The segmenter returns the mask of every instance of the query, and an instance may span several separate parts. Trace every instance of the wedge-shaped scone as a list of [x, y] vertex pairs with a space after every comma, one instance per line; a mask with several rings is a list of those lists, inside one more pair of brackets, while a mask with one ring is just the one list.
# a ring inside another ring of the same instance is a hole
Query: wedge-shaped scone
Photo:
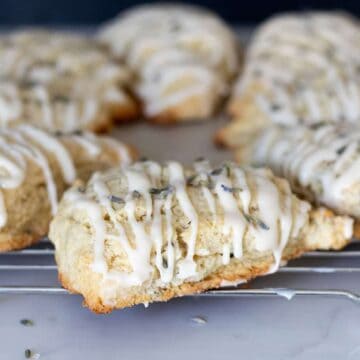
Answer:
[[71, 131], [82, 129], [101, 131], [107, 130], [114, 121], [134, 118], [138, 113], [138, 106], [128, 92], [129, 85], [132, 80], [131, 72], [122, 64], [106, 49], [95, 41], [76, 34], [69, 34], [36, 30], [22, 31], [0, 36], [0, 125], [7, 125], [22, 122], [24, 118], [30, 123], [50, 131]]
[[[353, 216], [358, 222], [360, 218], [360, 128], [343, 125], [319, 124], [311, 127], [299, 126], [288, 128], [273, 126], [259, 133], [252, 138], [244, 139], [242, 145], [235, 151], [237, 159], [241, 162], [248, 162], [258, 166], [269, 166], [277, 175], [286, 177], [289, 181], [293, 190], [315, 203], [325, 205], [338, 213]], [[359, 236], [360, 231], [356, 231]]]
[[86, 305], [95, 312], [107, 312], [113, 309], [154, 301], [164, 301], [176, 296], [200, 292], [232, 282], [245, 281], [259, 275], [271, 273], [277, 270], [282, 260], [294, 258], [311, 249], [338, 249], [347, 244], [352, 234], [352, 220], [346, 217], [334, 216], [330, 211], [323, 209], [312, 210], [310, 204], [300, 200], [293, 195], [286, 180], [275, 177], [270, 170], [245, 168], [230, 164], [214, 169], [205, 161], [197, 161], [192, 168], [184, 169], [178, 162], [169, 162], [164, 166], [146, 160], [121, 169], [113, 169], [95, 174], [85, 187], [82, 183], [66, 192], [60, 204], [59, 210], [51, 224], [49, 237], [55, 245], [60, 280], [65, 288], [84, 296]]
[[138, 80], [135, 86], [135, 91], [143, 102], [145, 116], [155, 121], [164, 123], [200, 119], [205, 120], [208, 116], [213, 114], [217, 106], [229, 89], [229, 83], [238, 70], [238, 51], [235, 36], [223, 21], [215, 15], [201, 8], [189, 6], [163, 4], [161, 5], [149, 5], [137, 7], [126, 12], [104, 27], [99, 34], [100, 39], [111, 46], [115, 54], [123, 58], [130, 68], [137, 74]]
[[233, 120], [228, 127], [219, 132], [217, 138], [218, 142], [231, 146], [237, 144], [238, 134], [250, 132], [273, 123], [289, 126], [300, 124], [309, 125], [323, 121], [333, 123], [343, 122], [356, 123], [360, 121], [360, 27], [358, 21], [345, 14], [336, 12], [312, 12], [308, 13], [288, 14], [274, 17], [264, 24], [256, 33], [248, 50], [243, 71], [235, 87], [229, 106], [229, 112]]
[[87, 180], [93, 171], [104, 170], [112, 166], [128, 163], [133, 155], [128, 147], [107, 137], [97, 137], [89, 133], [60, 134], [52, 135], [29, 125], [21, 125], [11, 129], [0, 129], [0, 181], [1, 185], [0, 196], [0, 251], [23, 248], [36, 242], [47, 233], [51, 218], [56, 212], [58, 200], [65, 189], [71, 185], [77, 178]]

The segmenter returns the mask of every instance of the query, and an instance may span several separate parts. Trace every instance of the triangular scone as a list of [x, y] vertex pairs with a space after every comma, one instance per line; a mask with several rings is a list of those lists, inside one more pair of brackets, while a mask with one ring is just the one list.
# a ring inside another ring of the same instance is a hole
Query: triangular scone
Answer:
[[[287, 177], [294, 191], [311, 201], [315, 203], [324, 205], [332, 209], [337, 213], [344, 214], [354, 217], [358, 222], [360, 218], [360, 129], [352, 126], [319, 124], [311, 127], [299, 126], [288, 128], [273, 126], [253, 136], [243, 140], [243, 144], [235, 150], [236, 157], [239, 162], [247, 162], [257, 166], [266, 166], [271, 168], [277, 175]], [[356, 232], [356, 236], [360, 235], [360, 227]]]
[[117, 165], [129, 163], [134, 154], [128, 147], [110, 138], [97, 136], [89, 133], [75, 133], [66, 135], [59, 133], [52, 135], [29, 125], [21, 125], [14, 128], [0, 130], [0, 181], [1, 185], [0, 196], [0, 251], [5, 251], [22, 248], [39, 241], [41, 237], [47, 234], [50, 221], [56, 211], [58, 201], [65, 189], [71, 185], [78, 178], [86, 181], [94, 171], [104, 170]]
[[120, 63], [111, 53], [96, 41], [80, 35], [71, 33], [61, 33], [31, 29], [27, 31], [13, 32], [0, 36], [0, 125], [5, 126], [22, 122], [24, 118], [29, 123], [50, 131], [71, 131], [82, 129], [100, 132], [109, 129], [114, 121], [130, 119], [136, 116], [139, 112], [138, 106], [126, 90], [133, 79], [131, 73], [125, 65]]
[[346, 217], [334, 216], [330, 211], [323, 209], [312, 210], [309, 203], [300, 200], [292, 194], [286, 180], [275, 177], [270, 170], [243, 168], [228, 163], [214, 170], [207, 161], [199, 160], [190, 168], [184, 169], [178, 162], [170, 162], [163, 166], [151, 161], [138, 162], [129, 166], [95, 174], [85, 186], [74, 187], [65, 193], [56, 216], [51, 223], [49, 236], [55, 247], [60, 280], [65, 288], [84, 296], [86, 305], [95, 312], [108, 312], [113, 309], [155, 301], [164, 301], [176, 296], [200, 292], [210, 288], [215, 288], [227, 283], [245, 281], [259, 275], [271, 273], [277, 270], [282, 261], [297, 257], [307, 250], [340, 248], [347, 244], [352, 235], [352, 220]]
[[360, 74], [358, 70], [360, 65], [360, 27], [358, 21], [349, 15], [337, 12], [308, 12], [310, 13], [287, 14], [274, 17], [258, 29], [247, 53], [243, 72], [239, 78], [233, 92], [229, 107], [232, 122], [217, 134], [217, 141], [228, 146], [236, 146], [240, 134], [246, 134], [273, 123], [289, 126], [300, 124], [309, 125], [320, 122], [344, 122], [356, 123], [360, 121]]
[[190, 6], [162, 4], [140, 6], [125, 12], [101, 30], [99, 38], [110, 46], [116, 55], [122, 57], [130, 68], [137, 74], [138, 80], [135, 86], [135, 91], [143, 102], [144, 112], [147, 117], [157, 122], [165, 123], [198, 119], [204, 120], [213, 114], [223, 97], [229, 91], [229, 83], [238, 71], [238, 51], [235, 36], [223, 21], [215, 15], [201, 8]]

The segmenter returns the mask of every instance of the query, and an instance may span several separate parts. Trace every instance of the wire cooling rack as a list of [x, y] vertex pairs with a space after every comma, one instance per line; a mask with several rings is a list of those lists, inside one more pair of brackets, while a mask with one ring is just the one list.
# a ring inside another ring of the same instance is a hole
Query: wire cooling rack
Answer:
[[[329, 296], [346, 298], [360, 304], [360, 283], [359, 278], [360, 274], [360, 244], [353, 243], [348, 248], [341, 252], [323, 251], [310, 252], [304, 255], [301, 260], [294, 261], [279, 269], [279, 273], [256, 280], [248, 285], [237, 287], [227, 287], [215, 290], [211, 290], [196, 296], [225, 296], [229, 297], [252, 296], [280, 296], [290, 299], [296, 296]], [[0, 254], [0, 295], [9, 294], [68, 294], [67, 290], [63, 289], [57, 280], [57, 269], [54, 260], [54, 249], [50, 242], [43, 241], [34, 247], [23, 250]], [[300, 282], [298, 277], [304, 277]], [[283, 277], [288, 278], [288, 283]]]

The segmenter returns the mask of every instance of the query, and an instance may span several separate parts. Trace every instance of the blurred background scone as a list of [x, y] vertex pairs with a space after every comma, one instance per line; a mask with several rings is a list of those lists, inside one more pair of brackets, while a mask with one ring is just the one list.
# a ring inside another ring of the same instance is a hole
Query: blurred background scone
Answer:
[[68, 187], [78, 178], [85, 180], [89, 178], [93, 171], [103, 170], [116, 165], [128, 163], [134, 155], [130, 148], [113, 139], [105, 137], [98, 137], [89, 133], [58, 134], [54, 135], [29, 125], [20, 125], [11, 129], [0, 129], [0, 180], [1, 184], [0, 199], [0, 251], [17, 249], [31, 245], [47, 234], [50, 219], [55, 214], [58, 202], [64, 190]]
[[235, 35], [219, 17], [201, 8], [181, 5], [160, 4], [162, 5], [146, 5], [134, 8], [125, 12], [102, 29], [99, 34], [99, 38], [110, 46], [115, 54], [121, 57], [137, 75], [137, 82], [135, 90], [142, 102], [145, 116], [157, 122], [163, 123], [195, 120], [204, 120], [213, 114], [230, 88], [231, 80], [238, 71], [239, 51]]
[[308, 12], [279, 15], [270, 19], [257, 30], [247, 51], [244, 69], [234, 89], [228, 109], [233, 122], [218, 134], [217, 141], [230, 146], [236, 145], [240, 134], [250, 132], [273, 123], [288, 126], [300, 124], [310, 125], [321, 122], [337, 123], [347, 122], [357, 124], [360, 120], [360, 75], [359, 71], [360, 61], [360, 27], [357, 19], [340, 12]]
[[0, 126], [6, 126], [24, 121], [48, 130], [74, 131], [80, 129], [85, 129], [99, 132], [109, 129], [115, 121], [123, 121], [135, 118], [139, 113], [137, 104], [129, 92], [129, 86], [132, 80], [131, 72], [103, 47], [94, 40], [79, 34], [30, 29], [11, 33], [0, 36]]
[[296, 257], [311, 249], [340, 249], [348, 243], [352, 235], [352, 219], [345, 217], [336, 217], [326, 209], [312, 210], [310, 204], [300, 200], [291, 193], [289, 185], [285, 180], [275, 177], [270, 170], [241, 168], [233, 164], [226, 164], [218, 168], [212, 168], [208, 162], [202, 160], [196, 162], [192, 168], [185, 169], [179, 162], [169, 162], [164, 166], [152, 161], [137, 162], [132, 165], [95, 174], [87, 184], [74, 187], [66, 192], [55, 217], [51, 224], [49, 236], [55, 247], [60, 280], [65, 288], [84, 296], [86, 305], [96, 312], [107, 312], [117, 308], [155, 301], [165, 301], [173, 297], [194, 293], [218, 287], [227, 282], [243, 282], [258, 275], [276, 272], [282, 261]]

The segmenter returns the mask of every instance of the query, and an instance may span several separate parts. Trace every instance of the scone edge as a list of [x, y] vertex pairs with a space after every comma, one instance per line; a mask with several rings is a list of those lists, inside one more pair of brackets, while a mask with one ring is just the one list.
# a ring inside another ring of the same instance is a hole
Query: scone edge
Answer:
[[[186, 283], [166, 289], [159, 289], [155, 297], [148, 294], [139, 294], [121, 299], [117, 299], [113, 305], [106, 305], [96, 293], [96, 288], [86, 289], [86, 293], [77, 290], [75, 285], [71, 282], [66, 273], [62, 272], [60, 262], [57, 261], [59, 268], [59, 279], [63, 287], [73, 293], [80, 293], [84, 298], [83, 304], [95, 313], [108, 313], [115, 309], [119, 309], [136, 305], [142, 303], [148, 303], [156, 301], [163, 302], [175, 297], [179, 297], [202, 292], [211, 289], [219, 288], [224, 280], [231, 282], [246, 281], [268, 273], [273, 263], [273, 256], [268, 256], [257, 264], [253, 263], [248, 266], [244, 266], [241, 262], [234, 262], [228, 266], [222, 266], [212, 274], [206, 278], [198, 282], [192, 282]], [[310, 221], [309, 225], [302, 233], [303, 240], [298, 245], [285, 248], [282, 259], [284, 262], [297, 258], [307, 251], [311, 251], [319, 249], [326, 250], [332, 249], [339, 250], [348, 244], [352, 240], [344, 235], [344, 229], [348, 222], [349, 218], [345, 217], [335, 216], [332, 211], [322, 208], [310, 211]], [[91, 261], [87, 258], [84, 263], [88, 263]], [[331, 233], [332, 239], [327, 238]], [[231, 274], [228, 273], [231, 267]]]

